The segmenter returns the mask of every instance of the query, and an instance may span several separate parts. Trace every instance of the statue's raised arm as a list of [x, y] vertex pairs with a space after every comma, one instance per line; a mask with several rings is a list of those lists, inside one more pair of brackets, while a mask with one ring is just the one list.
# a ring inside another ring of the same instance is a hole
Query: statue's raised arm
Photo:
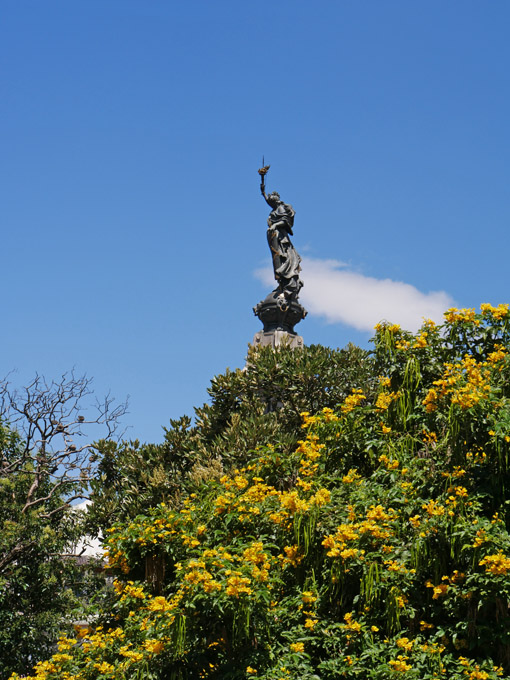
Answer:
[[260, 188], [262, 196], [265, 198], [266, 202], [268, 202], [268, 197], [266, 193], [265, 192], [265, 176], [270, 168], [270, 164], [259, 169], [258, 172], [261, 178], [261, 181]]

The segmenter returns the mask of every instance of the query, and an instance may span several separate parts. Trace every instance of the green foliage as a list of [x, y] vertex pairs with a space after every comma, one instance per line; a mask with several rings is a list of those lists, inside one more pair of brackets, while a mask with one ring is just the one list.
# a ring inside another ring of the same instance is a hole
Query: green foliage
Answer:
[[[510, 376], [508, 306], [483, 306], [480, 315], [471, 310], [449, 310], [443, 328], [427, 322], [415, 336], [389, 324], [378, 327], [375, 339], [375, 363], [369, 376], [361, 370], [340, 398], [340, 383], [331, 405], [286, 396], [291, 374], [279, 387], [276, 377], [285, 360], [278, 351], [261, 359], [262, 376], [247, 399], [245, 389], [233, 389], [249, 378], [231, 374], [212, 385], [218, 395], [217, 410], [205, 411], [201, 435], [205, 450], [222, 451], [225, 474], [204, 475], [183, 491], [180, 504], [164, 502], [110, 528], [108, 542], [109, 567], [116, 576], [111, 603], [103, 611], [99, 625], [78, 639], [61, 639], [59, 654], [37, 666], [36, 678], [189, 680], [200, 678], [239, 680], [252, 677], [274, 680], [299, 677], [308, 680], [393, 680], [402, 676], [424, 680], [493, 680], [510, 675], [509, 404]], [[288, 424], [273, 439], [234, 451], [229, 448], [237, 432], [245, 432], [240, 422], [256, 402], [256, 387], [269, 409], [259, 417]], [[295, 354], [297, 376], [303, 355]]]
[[86, 419], [80, 411], [83, 398], [89, 394], [90, 380], [85, 377], [78, 378], [73, 373], [63, 375], [59, 381], [48, 383], [39, 375], [21, 392], [12, 389], [6, 381], [0, 381], [0, 677], [4, 678], [12, 671], [27, 672], [35, 659], [43, 659], [54, 651], [59, 632], [64, 627], [88, 614], [87, 599], [98, 591], [98, 580], [104, 582], [104, 577], [85, 572], [70, 554], [84, 531], [81, 515], [70, 508], [72, 501], [83, 497], [90, 473], [89, 444], [80, 444], [80, 439], [88, 426], [103, 424], [111, 434], [117, 420], [125, 411], [124, 405], [112, 410], [110, 398], [98, 406], [94, 417]]
[[[0, 478], [0, 678], [15, 670], [19, 672], [30, 670], [30, 659], [43, 658], [51, 653], [59, 631], [66, 622], [67, 614], [77, 603], [71, 588], [76, 576], [76, 564], [63, 556], [82, 533], [77, 515], [60, 509], [64, 503], [61, 494], [54, 494], [43, 502], [24, 508], [34, 478], [32, 466], [26, 461], [21, 467]], [[0, 425], [0, 455], [4, 468], [22, 457], [23, 444], [18, 435]], [[37, 498], [48, 497], [52, 485], [45, 478], [37, 490]]]
[[256, 447], [271, 442], [277, 442], [280, 451], [287, 456], [295, 447], [300, 428], [302, 411], [315, 411], [324, 407], [337, 407], [355, 387], [362, 387], [369, 394], [374, 391], [373, 363], [367, 352], [350, 344], [346, 350], [333, 350], [317, 345], [295, 351], [283, 346], [275, 353], [271, 348], [251, 349], [244, 370], [229, 371], [213, 379], [209, 391], [211, 402], [196, 409], [196, 421], [193, 426], [189, 417], [171, 421], [161, 444], [142, 444], [138, 441], [117, 443], [101, 441], [97, 444], [98, 472], [91, 484], [93, 503], [89, 513], [89, 526], [91, 531], [105, 530], [114, 521], [128, 520], [163, 501], [178, 507], [183, 493], [191, 493], [197, 484], [208, 478], [212, 479], [247, 460]]

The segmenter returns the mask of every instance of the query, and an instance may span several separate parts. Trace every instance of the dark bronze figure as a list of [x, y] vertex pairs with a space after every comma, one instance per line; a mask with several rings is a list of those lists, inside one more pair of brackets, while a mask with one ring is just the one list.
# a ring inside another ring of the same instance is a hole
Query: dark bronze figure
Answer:
[[271, 252], [275, 279], [278, 285], [269, 295], [254, 308], [254, 312], [260, 319], [264, 325], [264, 332], [283, 331], [295, 336], [294, 325], [303, 319], [306, 315], [306, 310], [298, 303], [298, 296], [303, 284], [299, 276], [301, 259], [290, 239], [293, 234], [293, 228], [295, 212], [291, 205], [284, 203], [277, 192], [273, 192], [267, 195], [265, 189], [265, 176], [269, 170], [269, 166], [265, 166], [258, 170], [261, 179], [260, 190], [271, 210], [268, 220], [267, 239]]
[[279, 306], [285, 312], [291, 300], [296, 300], [303, 285], [299, 277], [301, 259], [294, 247], [289, 237], [293, 235], [293, 228], [295, 212], [291, 205], [284, 203], [277, 192], [267, 195], [265, 191], [265, 179], [269, 166], [265, 166], [259, 170], [261, 181], [260, 190], [271, 210], [268, 220], [267, 238], [272, 256], [274, 275], [278, 285], [274, 292]]

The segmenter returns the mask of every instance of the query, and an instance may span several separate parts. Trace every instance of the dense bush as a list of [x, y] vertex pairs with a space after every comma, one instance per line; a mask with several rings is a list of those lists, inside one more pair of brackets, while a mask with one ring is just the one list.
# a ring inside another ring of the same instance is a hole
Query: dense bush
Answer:
[[[250, 451], [240, 450], [237, 469], [233, 449], [226, 474], [203, 476], [181, 498], [180, 505], [162, 503], [108, 529], [109, 567], [116, 576], [111, 603], [103, 611], [97, 625], [73, 638], [61, 638], [59, 652], [36, 668], [34, 678], [77, 680], [116, 678], [193, 679], [198, 678], [331, 679], [335, 678], [387, 680], [404, 676], [424, 680], [483, 680], [510, 676], [510, 539], [509, 532], [510, 377], [508, 305], [483, 305], [481, 310], [448, 310], [443, 327], [427, 322], [415, 336], [387, 323], [377, 327], [371, 381], [352, 385], [335, 408], [323, 403], [300, 412], [300, 439], [289, 453], [287, 432], [281, 445], [277, 434]], [[297, 366], [307, 352], [294, 354]], [[377, 390], [369, 390], [377, 377]]]
[[270, 347], [250, 351], [245, 368], [231, 371], [214, 378], [209, 389], [210, 402], [196, 409], [194, 425], [188, 415], [170, 422], [161, 444], [148, 444], [137, 441], [126, 442], [102, 441], [97, 445], [98, 472], [92, 483], [93, 504], [89, 513], [90, 530], [106, 529], [115, 521], [126, 521], [163, 501], [174, 506], [204, 478], [219, 477], [225, 472], [246, 462], [256, 447], [271, 442], [278, 443], [279, 450], [286, 455], [293, 451], [300, 436], [301, 412], [339, 406], [354, 387], [363, 388], [368, 395], [376, 389], [372, 360], [367, 351], [351, 345], [342, 350], [334, 350], [316, 345], [297, 352], [283, 346], [276, 354]]

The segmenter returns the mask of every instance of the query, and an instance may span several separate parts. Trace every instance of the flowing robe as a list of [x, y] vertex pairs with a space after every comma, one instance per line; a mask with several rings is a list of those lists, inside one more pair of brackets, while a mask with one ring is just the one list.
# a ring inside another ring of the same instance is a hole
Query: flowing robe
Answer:
[[280, 203], [270, 213], [268, 223], [267, 238], [272, 255], [274, 274], [280, 290], [289, 298], [297, 296], [302, 285], [299, 276], [301, 259], [288, 236], [293, 234], [292, 230], [295, 213], [291, 205]]

